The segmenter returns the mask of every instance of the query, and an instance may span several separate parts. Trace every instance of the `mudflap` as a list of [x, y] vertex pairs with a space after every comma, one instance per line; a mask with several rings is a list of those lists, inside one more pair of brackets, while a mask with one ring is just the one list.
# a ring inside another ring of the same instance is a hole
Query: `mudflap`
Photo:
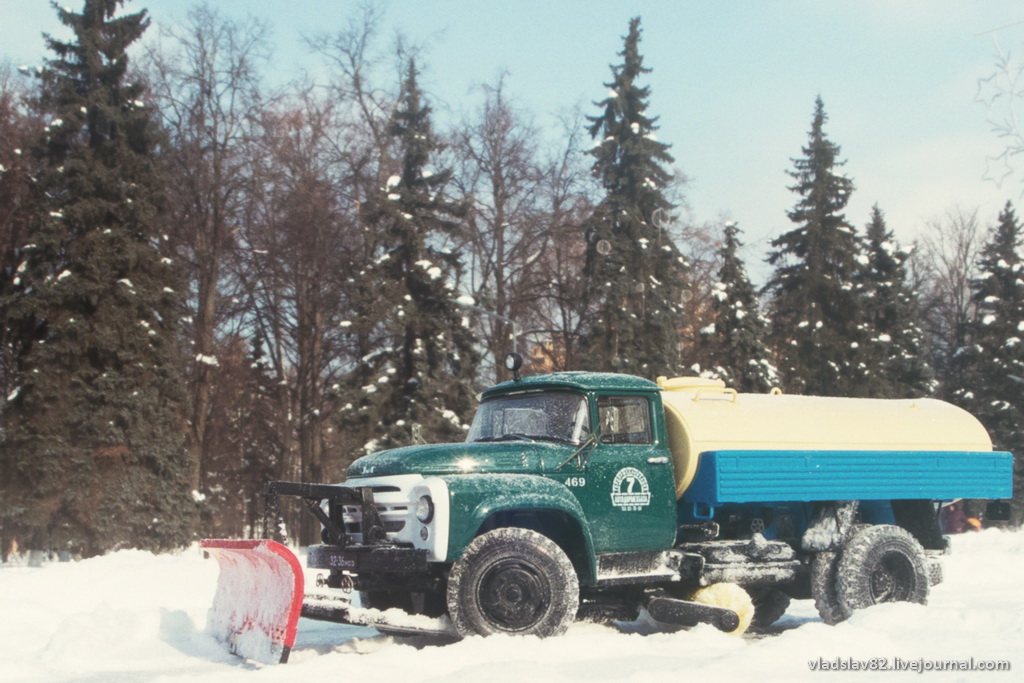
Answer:
[[227, 646], [233, 653], [245, 658], [265, 663], [286, 663], [295, 640], [304, 594], [304, 578], [300, 562], [288, 548], [271, 540], [228, 540], [206, 539], [200, 542], [200, 547], [216, 559], [220, 570], [214, 602], [208, 616], [208, 631]]

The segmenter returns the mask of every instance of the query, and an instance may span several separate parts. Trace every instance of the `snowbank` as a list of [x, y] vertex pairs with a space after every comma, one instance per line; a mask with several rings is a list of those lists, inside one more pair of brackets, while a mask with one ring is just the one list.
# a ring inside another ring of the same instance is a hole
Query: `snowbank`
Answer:
[[[204, 630], [219, 571], [213, 559], [204, 561], [198, 548], [176, 555], [155, 556], [136, 550], [75, 563], [55, 563], [36, 569], [5, 564], [0, 570], [0, 681], [262, 681], [337, 680], [367, 683], [378, 681], [557, 681], [778, 680], [877, 680], [880, 672], [816, 671], [809, 665], [857, 667], [904, 662], [908, 670], [885, 673], [884, 680], [1018, 680], [1024, 668], [1024, 586], [1024, 533], [988, 531], [954, 537], [954, 553], [943, 561], [947, 581], [933, 590], [928, 606], [897, 604], [874, 606], [835, 628], [820, 622], [810, 601], [796, 601], [770, 636], [735, 638], [706, 627], [672, 633], [640, 634], [642, 625], [621, 629], [578, 623], [562, 638], [472, 638], [446, 647], [381, 637], [371, 630], [302, 620], [289, 665], [267, 666], [244, 662], [226, 653]], [[1010, 661], [1011, 672], [926, 672], [923, 679], [911, 667], [942, 666], [945, 661], [972, 659], [976, 665], [989, 659]]]

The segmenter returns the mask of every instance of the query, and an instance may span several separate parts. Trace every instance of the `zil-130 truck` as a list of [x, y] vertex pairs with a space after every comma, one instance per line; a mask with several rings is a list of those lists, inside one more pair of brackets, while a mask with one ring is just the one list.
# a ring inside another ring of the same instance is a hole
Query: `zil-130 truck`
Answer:
[[218, 560], [221, 570], [209, 624], [214, 633], [244, 657], [286, 662], [300, 616], [374, 627], [385, 633], [437, 632], [459, 637], [500, 633], [551, 636], [564, 632], [575, 619], [633, 620], [643, 608], [657, 622], [683, 626], [707, 622], [728, 633], [773, 623], [793, 598], [813, 598], [823, 621], [834, 625], [862, 607], [892, 601], [926, 602], [930, 586], [942, 580], [939, 557], [948, 547], [936, 521], [939, 504], [961, 498], [990, 499], [991, 516], [1005, 512], [1011, 492], [1013, 455], [994, 451], [987, 432], [973, 416], [955, 406], [933, 399], [883, 400], [738, 393], [719, 381], [690, 377], [654, 381], [621, 374], [567, 372], [519, 377], [520, 357], [508, 361], [515, 378], [485, 390], [465, 443], [414, 446], [372, 453], [353, 462], [343, 485], [279, 482], [268, 485], [269, 497], [298, 496], [321, 521], [323, 544], [308, 548], [307, 567], [320, 570], [321, 594], [305, 594], [303, 569], [292, 551], [270, 540], [205, 540], [201, 545]]

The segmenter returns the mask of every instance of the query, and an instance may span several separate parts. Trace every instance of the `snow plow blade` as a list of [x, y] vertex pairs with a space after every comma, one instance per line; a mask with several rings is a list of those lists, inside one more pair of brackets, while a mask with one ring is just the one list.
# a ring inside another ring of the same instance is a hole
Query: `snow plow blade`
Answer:
[[220, 570], [213, 606], [209, 612], [207, 629], [216, 638], [227, 645], [231, 652], [245, 658], [265, 663], [285, 663], [294, 644], [304, 595], [304, 579], [300, 562], [288, 548], [271, 540], [223, 540], [205, 539], [199, 546], [217, 560]]

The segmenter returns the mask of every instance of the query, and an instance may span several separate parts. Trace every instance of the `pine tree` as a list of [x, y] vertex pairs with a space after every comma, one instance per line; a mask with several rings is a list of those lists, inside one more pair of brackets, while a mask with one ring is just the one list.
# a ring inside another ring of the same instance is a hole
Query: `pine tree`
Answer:
[[640, 40], [639, 17], [630, 22], [620, 65], [612, 67], [613, 76], [607, 97], [597, 105], [604, 109], [601, 115], [590, 118], [590, 135], [596, 142], [590, 153], [596, 158], [591, 171], [606, 192], [588, 226], [585, 276], [590, 284], [588, 294], [593, 300], [589, 330], [583, 344], [587, 369], [629, 372], [649, 377], [677, 373], [679, 366], [679, 329], [683, 326], [682, 293], [685, 282], [686, 264], [660, 218], [668, 215], [673, 207], [663, 193], [674, 177], [662, 167], [673, 162], [668, 145], [656, 140], [657, 118], [645, 115], [651, 90], [636, 83], [643, 74], [649, 73], [637, 48]]
[[882, 211], [875, 204], [865, 234], [864, 254], [860, 258], [862, 270], [858, 277], [860, 294], [868, 338], [863, 349], [868, 359], [864, 379], [869, 396], [884, 398], [920, 397], [930, 395], [935, 391], [934, 374], [927, 361], [923, 332], [917, 322], [920, 318], [917, 294], [909, 285], [906, 263], [911, 254], [901, 249], [886, 225]]
[[965, 379], [966, 385], [955, 392], [956, 400], [978, 417], [987, 428], [996, 448], [1014, 453], [1016, 462], [1014, 478], [1014, 524], [1024, 523], [1024, 231], [1016, 216], [1012, 205], [1008, 202], [1001, 213], [990, 240], [983, 249], [979, 261], [979, 275], [972, 283], [972, 295], [978, 316], [969, 330], [974, 342], [959, 355], [966, 366]]
[[422, 101], [415, 63], [411, 61], [389, 132], [399, 147], [401, 167], [369, 201], [365, 217], [368, 229], [380, 233], [382, 246], [379, 256], [362, 275], [360, 308], [367, 314], [359, 326], [375, 325], [380, 347], [363, 357], [354, 372], [355, 395], [343, 418], [346, 425], [361, 424], [370, 441], [364, 448], [369, 451], [426, 442], [463, 440], [474, 401], [474, 381], [478, 359], [467, 317], [455, 301], [455, 283], [460, 271], [460, 253], [441, 245], [460, 231], [459, 218], [466, 212], [463, 205], [448, 198], [444, 192], [452, 171], [433, 171], [429, 165], [442, 149], [432, 132], [429, 107]]
[[787, 391], [823, 395], [863, 396], [862, 376], [865, 369], [861, 348], [864, 336], [854, 283], [859, 245], [855, 231], [842, 214], [854, 186], [851, 180], [836, 172], [845, 162], [839, 160], [840, 147], [827, 138], [824, 129], [827, 118], [820, 96], [816, 102], [808, 144], [802, 148], [805, 157], [793, 160], [796, 168], [788, 173], [797, 182], [789, 188], [801, 197], [788, 216], [797, 227], [775, 239], [768, 260], [775, 270], [767, 286], [770, 295], [771, 339], [779, 357], [779, 368]]
[[737, 253], [742, 244], [738, 237], [740, 230], [733, 221], [725, 225], [725, 239], [719, 252], [722, 262], [712, 293], [713, 324], [702, 331], [702, 344], [711, 364], [709, 368], [710, 372], [738, 391], [749, 392], [766, 392], [779, 385], [778, 373], [772, 362], [770, 352], [765, 343], [768, 325], [760, 310], [760, 305], [756, 291], [747, 274], [744, 262]]
[[7, 403], [3, 506], [10, 526], [17, 529], [21, 546], [43, 550], [67, 550], [93, 554], [128, 545], [155, 550], [179, 546], [190, 541], [195, 505], [188, 490], [188, 461], [183, 441], [185, 395], [178, 344], [176, 271], [161, 252], [161, 239], [151, 229], [161, 205], [161, 185], [153, 163], [154, 131], [140, 85], [125, 83], [128, 47], [140, 37], [149, 23], [144, 12], [115, 17], [120, 0], [86, 0], [81, 14], [59, 9], [59, 19], [75, 33], [71, 43], [48, 39], [55, 56], [42, 71], [39, 108], [50, 120], [36, 151], [44, 167], [36, 186], [45, 204], [15, 277], [9, 311], [21, 345], [16, 383]]

